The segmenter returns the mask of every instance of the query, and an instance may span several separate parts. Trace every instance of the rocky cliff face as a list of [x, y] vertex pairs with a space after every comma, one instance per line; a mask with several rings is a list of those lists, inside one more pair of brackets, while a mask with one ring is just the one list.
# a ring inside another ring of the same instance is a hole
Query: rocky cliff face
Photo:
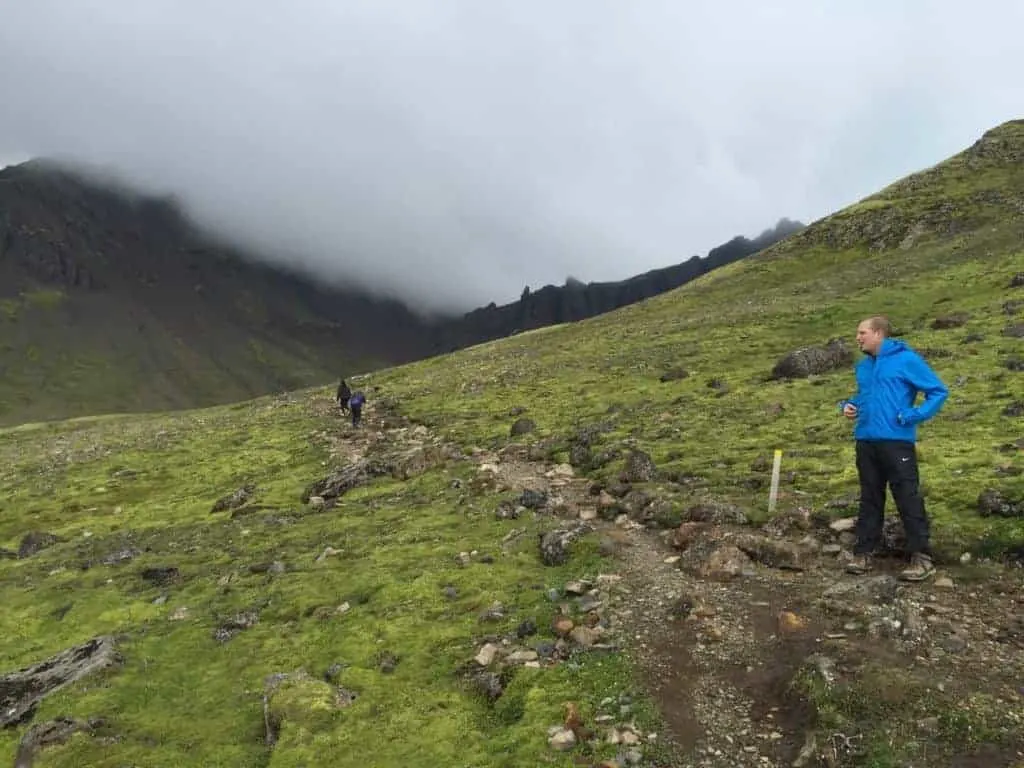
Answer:
[[447, 323], [438, 330], [438, 351], [448, 351], [524, 331], [560, 323], [576, 321], [604, 313], [657, 295], [680, 286], [712, 270], [751, 255], [803, 229], [803, 224], [783, 218], [776, 226], [763, 232], [754, 239], [739, 236], [713, 249], [703, 258], [695, 256], [679, 264], [655, 270], [620, 281], [584, 284], [570, 279], [564, 286], [547, 286], [535, 292], [526, 287], [519, 301], [501, 306], [492, 304], [468, 313], [458, 320]]
[[753, 241], [736, 237], [707, 256], [618, 282], [548, 286], [504, 307], [491, 305], [457, 317], [427, 321], [397, 301], [317, 284], [308, 278], [257, 261], [195, 229], [173, 201], [98, 184], [44, 162], [36, 161], [0, 170], [0, 414], [0, 424], [96, 413], [211, 405], [304, 386], [469, 345], [552, 324], [582, 319], [658, 294], [755, 251], [801, 226], [785, 220]]

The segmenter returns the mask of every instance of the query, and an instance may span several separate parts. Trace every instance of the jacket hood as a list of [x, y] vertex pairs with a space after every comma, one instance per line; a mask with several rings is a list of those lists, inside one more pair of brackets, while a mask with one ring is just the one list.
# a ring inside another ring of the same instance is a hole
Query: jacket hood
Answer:
[[894, 355], [900, 353], [908, 348], [905, 342], [899, 339], [885, 338], [879, 350], [878, 357], [884, 357]]

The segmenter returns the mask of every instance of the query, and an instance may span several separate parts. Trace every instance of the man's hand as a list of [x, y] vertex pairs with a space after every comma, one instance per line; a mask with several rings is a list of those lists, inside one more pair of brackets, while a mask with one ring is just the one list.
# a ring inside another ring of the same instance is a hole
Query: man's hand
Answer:
[[851, 403], [847, 403], [844, 407], [842, 412], [844, 416], [851, 420], [856, 418], [858, 410], [856, 406]]

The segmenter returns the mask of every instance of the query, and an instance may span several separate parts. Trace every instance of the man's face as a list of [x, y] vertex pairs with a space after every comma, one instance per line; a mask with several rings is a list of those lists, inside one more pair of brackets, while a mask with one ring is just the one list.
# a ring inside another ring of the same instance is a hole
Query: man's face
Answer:
[[867, 320], [859, 324], [857, 328], [856, 338], [858, 346], [863, 352], [873, 355], [877, 354], [884, 338], [880, 331], [873, 330]]

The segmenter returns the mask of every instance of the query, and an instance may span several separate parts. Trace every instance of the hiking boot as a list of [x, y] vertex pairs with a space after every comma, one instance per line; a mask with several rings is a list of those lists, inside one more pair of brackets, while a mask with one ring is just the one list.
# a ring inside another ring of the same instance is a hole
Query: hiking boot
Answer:
[[932, 575], [936, 571], [931, 559], [928, 555], [921, 553], [914, 553], [911, 557], [910, 566], [901, 572], [901, 578], [906, 581], [922, 581]]
[[871, 570], [872, 566], [870, 555], [865, 554], [860, 555], [855, 555], [851, 561], [846, 565], [846, 571], [852, 574], [859, 575], [864, 574]]

